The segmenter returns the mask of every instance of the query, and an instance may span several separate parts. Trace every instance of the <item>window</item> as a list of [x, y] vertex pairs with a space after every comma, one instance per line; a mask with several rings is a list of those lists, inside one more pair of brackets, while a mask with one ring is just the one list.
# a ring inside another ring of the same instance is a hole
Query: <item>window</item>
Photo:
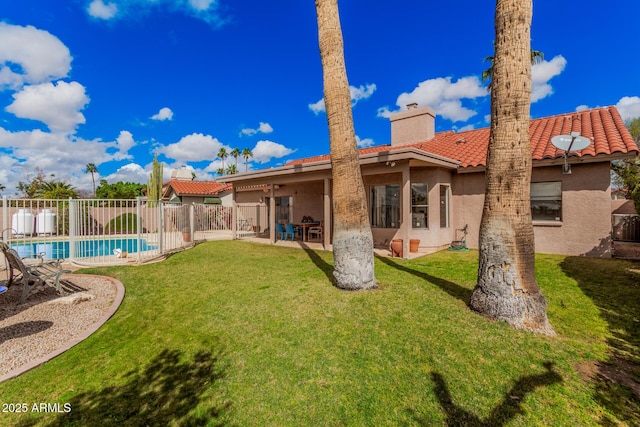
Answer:
[[440, 228], [449, 228], [449, 186], [440, 184]]
[[561, 182], [544, 182], [540, 183], [531, 183], [531, 210], [532, 220], [561, 221], [562, 191], [561, 186]]
[[428, 185], [424, 183], [411, 183], [411, 201], [412, 223], [412, 228], [428, 228]]
[[287, 223], [291, 222], [292, 214], [292, 197], [288, 196], [283, 197], [275, 197], [275, 204], [276, 207], [275, 212], [275, 218], [276, 222], [283, 222]]
[[400, 185], [381, 185], [371, 187], [371, 225], [375, 228], [399, 228], [400, 224]]

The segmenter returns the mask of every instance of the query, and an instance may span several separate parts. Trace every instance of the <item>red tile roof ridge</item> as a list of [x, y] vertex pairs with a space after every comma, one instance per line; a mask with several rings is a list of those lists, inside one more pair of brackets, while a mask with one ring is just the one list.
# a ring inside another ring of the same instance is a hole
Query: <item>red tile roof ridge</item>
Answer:
[[[586, 156], [609, 155], [619, 153], [639, 152], [638, 146], [631, 136], [615, 106], [606, 106], [530, 119], [530, 137], [532, 160], [554, 159], [563, 156], [563, 152], [551, 144], [552, 136], [578, 131], [583, 136], [591, 140], [591, 144], [583, 150], [571, 154], [580, 157]], [[490, 126], [458, 132], [449, 130], [436, 133], [433, 138], [421, 142], [392, 146], [387, 144], [359, 149], [359, 155], [383, 151], [391, 151], [402, 148], [413, 147], [423, 151], [460, 162], [460, 167], [468, 167], [485, 166], [490, 130]], [[330, 160], [328, 154], [289, 161], [286, 166]]]

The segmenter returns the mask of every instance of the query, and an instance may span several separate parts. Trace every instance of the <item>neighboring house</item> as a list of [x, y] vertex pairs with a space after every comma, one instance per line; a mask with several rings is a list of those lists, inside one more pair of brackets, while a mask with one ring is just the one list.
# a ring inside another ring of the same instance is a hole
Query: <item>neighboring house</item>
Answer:
[[180, 173], [184, 170], [177, 170], [172, 172], [172, 179], [163, 183], [162, 198], [164, 202], [189, 204], [192, 203], [217, 204], [225, 206], [232, 206], [232, 186], [229, 184], [222, 184], [215, 181], [198, 181], [192, 180], [192, 176], [190, 171], [188, 171], [188, 178], [184, 173]]
[[[433, 250], [446, 247], [463, 236], [459, 230], [468, 225], [467, 245], [476, 249], [484, 200], [486, 159], [490, 130], [486, 128], [456, 133], [452, 131], [435, 133], [435, 112], [428, 107], [418, 108], [414, 104], [406, 110], [391, 116], [391, 144], [360, 149], [360, 163], [368, 199], [369, 212], [374, 241], [378, 246], [386, 246], [393, 239], [403, 239], [405, 257], [409, 252], [409, 239], [419, 239], [422, 250]], [[537, 252], [611, 257], [611, 204], [610, 161], [638, 155], [638, 148], [615, 107], [607, 107], [530, 120], [530, 132], [532, 159], [531, 207]], [[222, 177], [218, 181], [233, 184], [233, 204], [255, 202], [267, 207], [269, 225], [276, 221], [300, 222], [305, 215], [325, 222], [324, 245], [328, 247], [331, 241], [331, 169], [329, 155], [291, 161], [281, 167]], [[591, 144], [582, 151], [571, 153], [568, 159], [571, 169], [571, 174], [563, 174], [564, 154], [550, 143], [551, 137], [576, 131], [591, 140]], [[275, 240], [272, 226], [270, 239]], [[263, 190], [256, 191], [257, 186], [263, 186]]]

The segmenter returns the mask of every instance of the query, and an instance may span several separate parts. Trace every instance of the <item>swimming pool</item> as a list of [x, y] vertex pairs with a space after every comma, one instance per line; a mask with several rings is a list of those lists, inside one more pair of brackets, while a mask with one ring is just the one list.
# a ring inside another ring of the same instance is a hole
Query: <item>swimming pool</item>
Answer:
[[[82, 258], [113, 255], [114, 249], [119, 249], [124, 252], [133, 253], [150, 250], [157, 249], [156, 245], [148, 244], [146, 240], [133, 238], [117, 238], [115, 239], [81, 240], [75, 242], [75, 251], [74, 258]], [[21, 257], [26, 258], [36, 257], [38, 254], [43, 253], [45, 258], [54, 259], [65, 259], [70, 258], [70, 246], [69, 241], [44, 241], [40, 242], [33, 242], [12, 244], [11, 247], [16, 250]], [[140, 247], [137, 246], [140, 241]]]

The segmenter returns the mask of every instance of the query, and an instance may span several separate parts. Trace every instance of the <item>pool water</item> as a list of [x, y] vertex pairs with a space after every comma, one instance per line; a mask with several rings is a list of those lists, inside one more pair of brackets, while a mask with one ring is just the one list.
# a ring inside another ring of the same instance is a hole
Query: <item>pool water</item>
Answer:
[[[121, 238], [119, 239], [83, 240], [75, 242], [75, 257], [80, 258], [113, 255], [114, 250], [119, 249], [124, 252], [133, 253], [140, 251], [152, 250], [157, 248], [157, 246], [148, 244], [144, 239], [140, 239], [140, 247], [138, 248], [138, 239], [132, 238]], [[50, 259], [63, 259], [70, 258], [69, 247], [69, 241], [52, 241], [50, 242], [36, 242], [16, 244], [12, 244], [11, 247], [16, 250], [21, 257], [26, 258], [36, 257], [39, 253], [44, 253], [44, 257]]]

